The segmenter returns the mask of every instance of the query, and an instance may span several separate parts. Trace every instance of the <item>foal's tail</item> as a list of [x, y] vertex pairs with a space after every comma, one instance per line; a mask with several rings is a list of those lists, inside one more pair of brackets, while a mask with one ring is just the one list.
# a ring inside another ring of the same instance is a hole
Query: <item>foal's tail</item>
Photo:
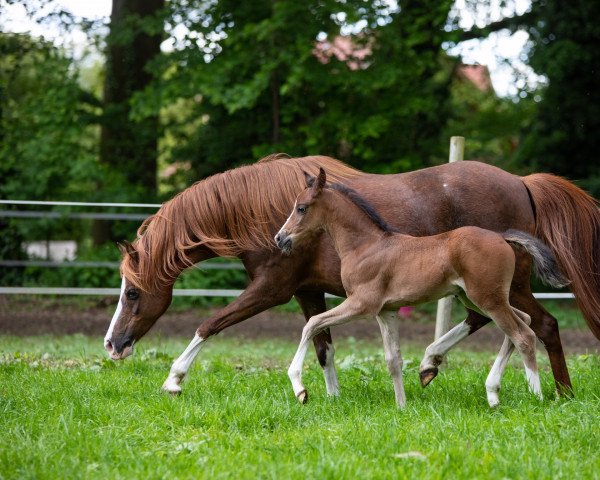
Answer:
[[510, 229], [503, 233], [503, 238], [510, 244], [517, 245], [521, 247], [531, 255], [535, 274], [547, 285], [557, 288], [564, 287], [570, 283], [568, 279], [563, 275], [559, 267], [556, 259], [549, 247], [540, 240], [522, 231]]

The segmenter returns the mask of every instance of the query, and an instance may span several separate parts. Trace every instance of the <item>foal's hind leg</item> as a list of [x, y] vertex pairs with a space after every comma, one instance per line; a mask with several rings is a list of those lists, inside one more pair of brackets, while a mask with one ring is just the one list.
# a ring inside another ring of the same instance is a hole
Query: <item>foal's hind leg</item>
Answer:
[[400, 343], [400, 326], [398, 317], [396, 311], [383, 311], [376, 317], [379, 324], [383, 341], [387, 366], [393, 381], [396, 402], [399, 407], [404, 407], [406, 403], [406, 399], [403, 382], [402, 373], [403, 362], [401, 354]]
[[[335, 350], [333, 346], [331, 334], [329, 329], [325, 329], [313, 337], [313, 342], [316, 352], [318, 360], [323, 370], [327, 394], [336, 396], [339, 395], [339, 385], [334, 362], [334, 356]], [[295, 297], [301, 307], [307, 322], [312, 317], [326, 311], [326, 305], [323, 292], [317, 292], [303, 291], [295, 293]]]
[[[465, 338], [471, 333], [471, 328], [467, 319], [454, 327], [441, 337], [427, 347], [420, 365], [419, 373], [422, 387], [426, 387], [438, 374], [438, 367], [442, 362], [444, 357], [447, 353], [451, 349]], [[469, 310], [469, 315], [476, 312]]]
[[360, 304], [348, 297], [341, 305], [322, 313], [311, 318], [304, 327], [300, 343], [297, 351], [288, 370], [288, 375], [292, 383], [295, 395], [301, 403], [306, 403], [308, 396], [307, 392], [302, 383], [302, 368], [310, 340], [318, 333], [333, 326], [366, 316], [364, 314]]
[[535, 353], [536, 337], [532, 329], [515, 313], [511, 307], [507, 305], [488, 312], [492, 318], [496, 323], [510, 339], [521, 355], [525, 368], [526, 376], [530, 389], [538, 398], [542, 399], [541, 386]]
[[[498, 355], [487, 378], [485, 383], [487, 394], [488, 402], [491, 407], [494, 407], [498, 405], [499, 401], [498, 393], [500, 389], [501, 381], [504, 371], [512, 353], [514, 350], [514, 345], [508, 336], [505, 335], [504, 340]], [[528, 315], [513, 307], [513, 310], [516, 315], [527, 324], [528, 324], [532, 321]]]
[[504, 340], [498, 355], [487, 377], [485, 384], [488, 402], [491, 407], [496, 407], [499, 403], [499, 398], [498, 393], [500, 389], [501, 379], [509, 359], [514, 349], [514, 345], [508, 336], [504, 335]]
[[516, 251], [516, 268], [510, 295], [510, 304], [527, 313], [531, 318], [530, 326], [544, 346], [548, 354], [555, 382], [558, 395], [572, 395], [572, 386], [559, 333], [557, 320], [549, 313], [542, 306], [532, 295], [530, 285], [530, 268], [531, 262], [528, 254]]

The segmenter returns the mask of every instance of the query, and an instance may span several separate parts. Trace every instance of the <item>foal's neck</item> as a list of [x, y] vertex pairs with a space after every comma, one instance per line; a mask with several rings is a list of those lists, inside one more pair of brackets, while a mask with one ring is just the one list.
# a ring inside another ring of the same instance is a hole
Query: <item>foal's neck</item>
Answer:
[[371, 220], [364, 211], [351, 200], [338, 192], [326, 190], [323, 200], [325, 204], [324, 228], [332, 238], [336, 251], [342, 260], [348, 255], [373, 244], [389, 233], [384, 231]]

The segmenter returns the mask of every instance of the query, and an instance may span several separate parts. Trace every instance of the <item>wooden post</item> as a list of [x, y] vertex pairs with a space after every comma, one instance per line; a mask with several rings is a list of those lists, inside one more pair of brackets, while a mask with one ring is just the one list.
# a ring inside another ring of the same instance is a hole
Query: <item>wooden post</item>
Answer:
[[[436, 340], [446, 333], [450, 329], [453, 296], [449, 296], [439, 300], [437, 308], [435, 332], [435, 338]], [[450, 147], [449, 162], [453, 162], [463, 160], [464, 156], [464, 137], [456, 136], [452, 136], [450, 142]]]

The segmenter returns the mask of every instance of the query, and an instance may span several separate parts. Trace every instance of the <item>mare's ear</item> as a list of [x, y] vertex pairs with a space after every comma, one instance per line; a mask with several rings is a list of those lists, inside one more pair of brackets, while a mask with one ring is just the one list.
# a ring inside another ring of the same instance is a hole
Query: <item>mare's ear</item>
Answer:
[[137, 262], [139, 258], [138, 253], [130, 242], [125, 240], [121, 243], [117, 243], [119, 249], [123, 256], [128, 255], [135, 261]]
[[315, 179], [315, 178], [305, 171], [303, 171], [307, 187], [310, 188], [314, 185]]

